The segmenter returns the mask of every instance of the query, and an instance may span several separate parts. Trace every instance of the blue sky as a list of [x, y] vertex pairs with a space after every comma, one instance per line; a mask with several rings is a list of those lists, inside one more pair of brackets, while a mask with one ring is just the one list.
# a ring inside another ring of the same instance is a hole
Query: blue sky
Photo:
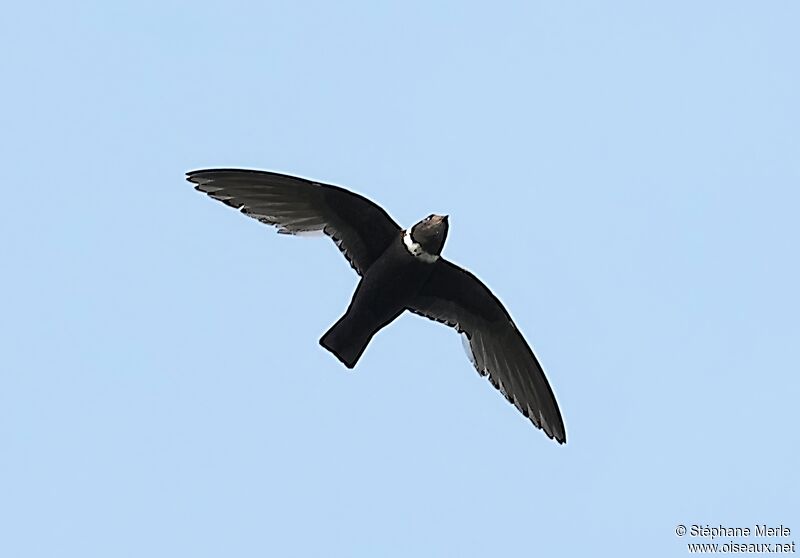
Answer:
[[[798, 433], [800, 139], [799, 8], [795, 2], [723, 2], [317, 3], [169, 2], [9, 3], [0, 22], [3, 185], [0, 348], [0, 556], [197, 556], [681, 556], [687, 541], [674, 535], [675, 525], [783, 524], [800, 534]], [[532, 427], [471, 368], [454, 331], [415, 316], [404, 316], [374, 339], [355, 371], [348, 371], [316, 342], [346, 307], [358, 279], [329, 240], [285, 237], [194, 192], [182, 175], [187, 169], [235, 165], [288, 172], [346, 186], [380, 203], [404, 226], [436, 211], [452, 216], [445, 255], [478, 274], [504, 302], [547, 368], [565, 418], [569, 442], [561, 448]]]

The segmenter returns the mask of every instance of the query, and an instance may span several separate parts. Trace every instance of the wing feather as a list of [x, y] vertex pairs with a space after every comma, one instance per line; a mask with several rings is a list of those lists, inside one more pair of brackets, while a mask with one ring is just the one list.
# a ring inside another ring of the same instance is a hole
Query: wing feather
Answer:
[[195, 184], [195, 189], [265, 224], [277, 227], [279, 233], [298, 234], [319, 231], [329, 236], [357, 272], [362, 275], [385, 250], [401, 229], [383, 209], [363, 196], [336, 186], [328, 185], [297, 177], [272, 172], [237, 169], [211, 169], [187, 172], [187, 180]]
[[562, 417], [556, 400], [542, 367], [533, 351], [526, 342], [501, 303], [474, 275], [444, 259], [439, 258], [429, 280], [409, 306], [410, 311], [456, 328], [467, 340], [470, 359], [478, 372], [487, 377], [495, 388], [538, 428], [560, 443], [566, 443], [566, 434]]

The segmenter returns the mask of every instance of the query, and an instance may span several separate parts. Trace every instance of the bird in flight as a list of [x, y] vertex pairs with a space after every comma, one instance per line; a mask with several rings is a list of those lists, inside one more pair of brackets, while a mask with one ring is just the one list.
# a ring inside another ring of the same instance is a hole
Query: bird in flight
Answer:
[[361, 278], [346, 312], [320, 339], [320, 344], [350, 369], [355, 366], [372, 337], [406, 310], [453, 327], [462, 334], [471, 362], [518, 410], [549, 437], [560, 443], [566, 443], [565, 427], [553, 392], [537, 358], [501, 303], [483, 283], [472, 274], [442, 257], [441, 253], [448, 231], [448, 216], [430, 215], [404, 231], [381, 207], [362, 196], [339, 187], [279, 173], [238, 169], [210, 169], [187, 172], [187, 180], [195, 185], [195, 189], [287, 234], [320, 231], [331, 238]]

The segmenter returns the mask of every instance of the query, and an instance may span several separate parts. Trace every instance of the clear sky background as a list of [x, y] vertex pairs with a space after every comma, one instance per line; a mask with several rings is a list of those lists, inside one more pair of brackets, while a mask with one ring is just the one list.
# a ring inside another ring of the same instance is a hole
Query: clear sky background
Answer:
[[[370, 2], [12, 2], [0, 21], [0, 153], [3, 169], [0, 377], [0, 557], [344, 556], [684, 556], [687, 539], [675, 537], [675, 525], [785, 524], [799, 543], [800, 286], [800, 6], [795, 2], [725, 2], [374, 3]], [[565, 417], [569, 444], [560, 447], [536, 430], [471, 368], [455, 331], [409, 314], [375, 337], [355, 371], [347, 371], [317, 340], [345, 309], [358, 279], [329, 240], [286, 237], [193, 191], [183, 172], [216, 165], [285, 171], [345, 186], [376, 200], [406, 227], [434, 211], [452, 216], [445, 256], [473, 271], [500, 297], [543, 361]]]

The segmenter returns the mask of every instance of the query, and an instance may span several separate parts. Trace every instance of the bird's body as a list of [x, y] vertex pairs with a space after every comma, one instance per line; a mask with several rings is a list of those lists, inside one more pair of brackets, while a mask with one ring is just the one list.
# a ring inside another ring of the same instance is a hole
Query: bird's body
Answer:
[[403, 234], [398, 234], [385, 251], [370, 267], [359, 282], [347, 312], [320, 340], [321, 344], [336, 355], [348, 368], [353, 368], [372, 337], [376, 333], [400, 315], [407, 307], [418, 293], [432, 272], [432, 264], [423, 261], [409, 252], [403, 241]]
[[385, 211], [364, 197], [344, 189], [278, 173], [235, 169], [212, 169], [188, 172], [188, 180], [196, 184], [196, 189], [265, 223], [279, 227], [279, 232], [293, 234], [308, 231], [321, 231], [331, 237], [361, 278], [348, 310], [320, 339], [320, 343], [350, 369], [355, 366], [372, 337], [406, 310], [456, 328], [468, 341], [470, 359], [480, 374], [488, 377], [492, 384], [536, 426], [562, 444], [566, 441], [564, 424], [553, 393], [537, 358], [498, 299], [472, 274], [440, 256], [449, 228], [447, 216], [432, 215], [403, 231]]

